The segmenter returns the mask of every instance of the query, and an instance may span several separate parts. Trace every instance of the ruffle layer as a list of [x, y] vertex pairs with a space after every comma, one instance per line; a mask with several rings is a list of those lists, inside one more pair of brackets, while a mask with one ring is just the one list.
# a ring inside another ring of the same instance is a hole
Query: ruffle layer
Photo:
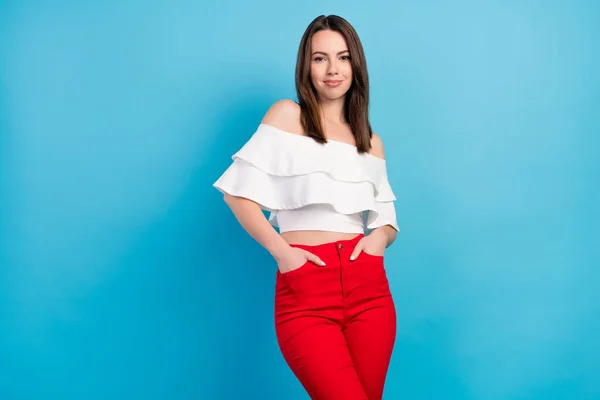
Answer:
[[233, 160], [242, 159], [268, 174], [274, 176], [288, 177], [318, 173], [327, 174], [332, 180], [353, 183], [369, 182], [373, 187], [376, 201], [392, 201], [397, 200], [389, 184], [385, 160], [367, 153], [359, 154], [354, 146], [346, 143], [330, 140], [325, 144], [320, 144], [308, 137], [287, 132], [266, 124], [260, 124], [258, 129], [239, 151], [232, 156]]
[[330, 204], [338, 213], [349, 214], [367, 211], [367, 229], [373, 229], [388, 223], [398, 230], [393, 202], [396, 198], [388, 182], [385, 160], [369, 154], [359, 154], [354, 146], [346, 143], [331, 141], [323, 145], [316, 142], [311, 138], [282, 131], [269, 125], [261, 124], [256, 132], [232, 158], [233, 162], [213, 185], [222, 192], [251, 199], [260, 205], [263, 210], [271, 211], [270, 222], [276, 224], [277, 211], [297, 209], [310, 204]]

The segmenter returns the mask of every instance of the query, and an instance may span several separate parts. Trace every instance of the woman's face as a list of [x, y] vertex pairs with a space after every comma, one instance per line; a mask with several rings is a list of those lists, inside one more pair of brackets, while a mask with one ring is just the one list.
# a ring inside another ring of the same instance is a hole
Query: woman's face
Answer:
[[311, 62], [310, 73], [312, 82], [318, 93], [324, 99], [332, 100], [344, 96], [351, 86], [352, 80], [352, 68], [350, 58], [350, 54], [344, 37], [338, 32], [327, 30], [321, 30], [314, 34], [311, 41]]

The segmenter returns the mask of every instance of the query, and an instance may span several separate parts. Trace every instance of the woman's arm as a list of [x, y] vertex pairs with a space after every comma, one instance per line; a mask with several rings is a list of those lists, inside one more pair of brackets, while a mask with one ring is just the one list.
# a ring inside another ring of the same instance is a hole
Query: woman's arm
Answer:
[[[386, 248], [390, 246], [395, 240], [397, 235], [396, 229], [390, 225], [386, 225], [373, 229], [368, 235], [376, 234], [385, 237], [386, 244]], [[371, 141], [372, 147], [370, 153], [380, 158], [385, 159], [385, 153], [383, 144], [382, 140], [380, 136], [373, 132], [373, 135]]]
[[397, 233], [396, 229], [389, 225], [385, 225], [383, 226], [382, 226], [372, 230], [369, 234], [370, 235], [381, 235], [386, 238], [385, 239], [386, 243], [386, 248], [390, 246], [395, 240], [397, 235]]
[[235, 196], [225, 193], [224, 200], [230, 208], [238, 221], [250, 236], [262, 246], [278, 261], [287, 249], [288, 251], [290, 246], [279, 234], [273, 227], [265, 217], [259, 205], [255, 202], [246, 198]]

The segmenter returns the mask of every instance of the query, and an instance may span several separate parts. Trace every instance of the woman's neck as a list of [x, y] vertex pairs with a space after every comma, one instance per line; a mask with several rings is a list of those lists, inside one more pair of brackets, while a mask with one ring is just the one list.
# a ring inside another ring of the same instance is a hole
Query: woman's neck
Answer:
[[344, 113], [345, 103], [345, 98], [341, 96], [341, 98], [333, 100], [321, 101], [320, 104], [322, 114], [322, 118], [333, 123], [342, 125], [347, 123], [345, 117]]

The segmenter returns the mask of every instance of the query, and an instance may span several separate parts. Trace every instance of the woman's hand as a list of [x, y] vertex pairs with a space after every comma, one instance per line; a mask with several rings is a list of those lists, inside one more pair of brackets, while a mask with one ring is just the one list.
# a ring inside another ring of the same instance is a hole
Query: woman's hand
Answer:
[[370, 255], [379, 256], [384, 256], [385, 250], [387, 246], [387, 236], [385, 232], [374, 230], [369, 235], [362, 238], [357, 244], [355, 248], [350, 257], [350, 260], [355, 260], [362, 251]]
[[298, 248], [290, 246], [288, 250], [283, 253], [276, 259], [280, 273], [283, 274], [290, 272], [301, 267], [308, 261], [310, 261], [320, 266], [324, 266], [325, 264], [318, 256], [303, 249]]

